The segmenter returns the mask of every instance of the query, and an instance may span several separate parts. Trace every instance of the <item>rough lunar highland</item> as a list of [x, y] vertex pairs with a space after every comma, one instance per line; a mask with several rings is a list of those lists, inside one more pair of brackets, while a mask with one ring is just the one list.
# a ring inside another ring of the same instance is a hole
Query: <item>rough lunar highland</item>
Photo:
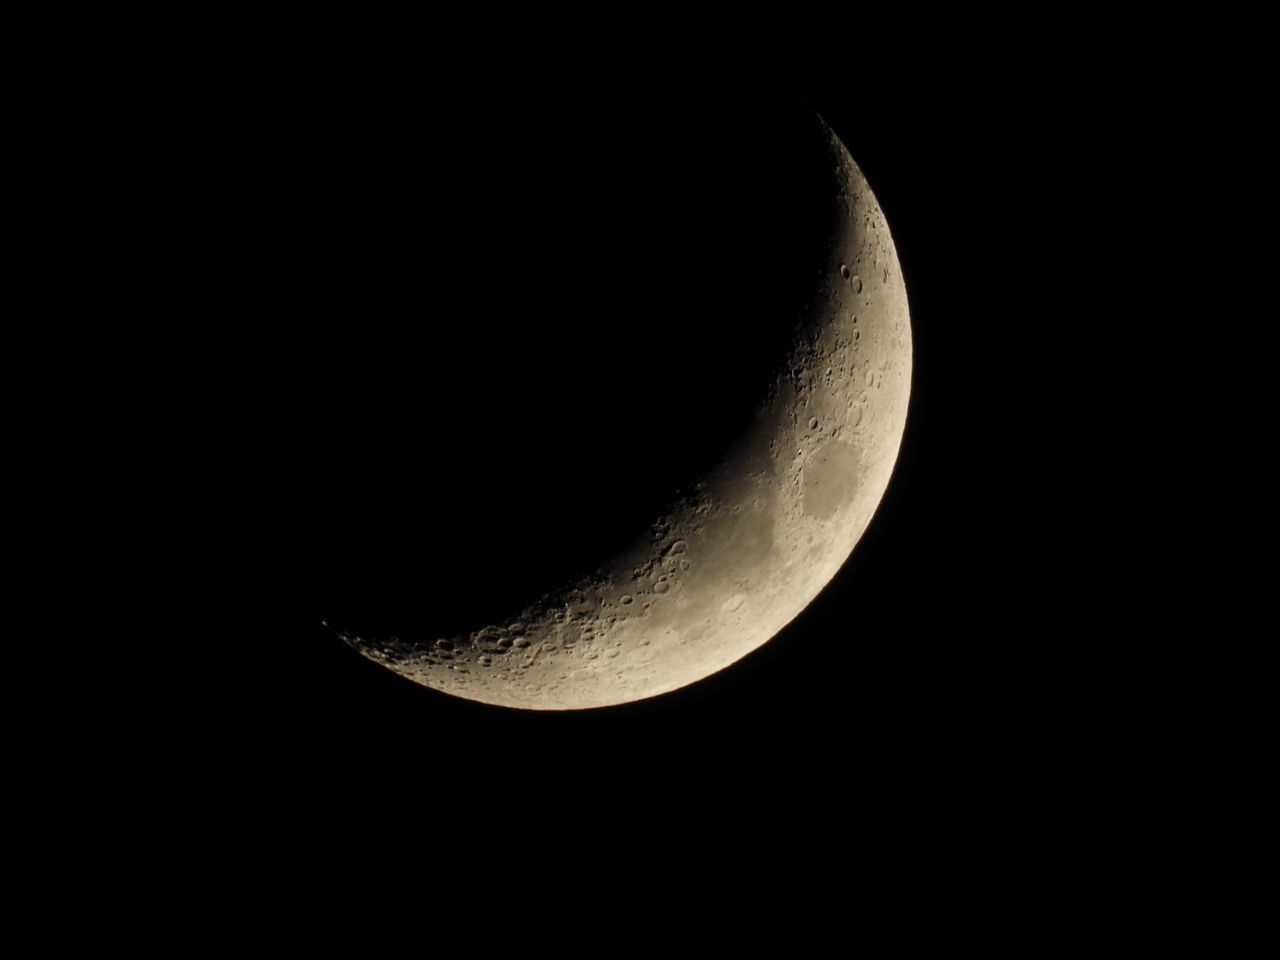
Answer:
[[838, 172], [841, 226], [831, 246], [822, 289], [813, 301], [815, 314], [799, 323], [789, 362], [770, 386], [752, 429], [722, 465], [698, 482], [694, 493], [652, 524], [633, 550], [585, 579], [539, 599], [517, 616], [458, 637], [370, 638], [339, 631], [363, 655], [419, 683], [456, 696], [498, 705], [537, 710], [583, 709], [624, 703], [669, 692], [723, 669], [764, 644], [801, 612], [839, 570], [864, 532], [887, 487], [903, 433], [910, 387], [911, 337], [905, 288], [888, 226], [868, 185], [839, 138], [827, 129], [828, 149]]

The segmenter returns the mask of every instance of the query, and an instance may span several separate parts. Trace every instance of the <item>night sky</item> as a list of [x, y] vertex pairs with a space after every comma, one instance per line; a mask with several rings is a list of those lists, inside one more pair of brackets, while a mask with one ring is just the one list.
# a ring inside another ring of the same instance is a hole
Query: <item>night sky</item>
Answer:
[[[503, 797], [549, 788], [611, 794], [728, 777], [767, 797], [801, 783], [862, 770], [885, 784], [931, 772], [967, 779], [1035, 748], [1046, 727], [1022, 728], [1011, 718], [1057, 685], [1037, 632], [1045, 623], [1027, 542], [1033, 535], [1026, 478], [1045, 468], [1020, 452], [1035, 418], [1017, 399], [1031, 377], [1018, 329], [1039, 323], [1031, 293], [1043, 280], [1035, 227], [1061, 211], [1025, 160], [1044, 144], [1012, 132], [975, 84], [874, 102], [856, 92], [720, 87], [691, 96], [674, 88], [597, 91], [569, 84], [505, 98], [479, 93], [345, 100], [318, 89], [301, 107], [263, 119], [227, 200], [258, 218], [245, 243], [240, 278], [257, 306], [243, 323], [274, 396], [245, 445], [256, 529], [252, 565], [269, 568], [252, 625], [230, 624], [215, 666], [226, 682], [225, 711], [207, 723], [213, 746], [249, 783], [324, 783], [345, 798], [371, 791], [392, 807], [461, 793]], [[869, 180], [895, 239], [910, 302], [915, 352], [911, 404], [902, 451], [884, 501], [847, 565], [788, 629], [733, 667], [673, 694], [616, 708], [552, 714], [513, 711], [455, 699], [418, 686], [362, 659], [319, 624], [332, 611], [365, 623], [446, 623], [573, 567], [583, 542], [599, 550], [720, 441], [775, 356], [768, 313], [813, 260], [806, 199], [817, 189], [777, 140], [805, 100], [832, 124]], [[747, 162], [711, 149], [735, 129]], [[802, 178], [788, 187], [767, 179], [770, 169]]]

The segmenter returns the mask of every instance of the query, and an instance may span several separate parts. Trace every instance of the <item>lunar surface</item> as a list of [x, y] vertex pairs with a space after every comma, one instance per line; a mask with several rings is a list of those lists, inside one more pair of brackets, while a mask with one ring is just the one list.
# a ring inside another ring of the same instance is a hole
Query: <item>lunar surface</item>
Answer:
[[826, 161], [835, 175], [837, 227], [829, 239], [821, 283], [799, 318], [779, 317], [778, 322], [794, 325], [795, 335], [771, 382], [762, 384], [755, 420], [725, 458], [636, 538], [635, 545], [588, 575], [534, 599], [513, 615], [457, 635], [369, 636], [335, 625], [334, 629], [363, 655], [420, 684], [451, 695], [516, 709], [565, 710], [601, 707], [662, 695], [720, 671], [762, 646], [793, 620], [833, 578], [862, 536], [886, 490], [903, 435], [909, 395], [912, 350], [906, 291], [888, 225], [863, 175], [838, 137], [824, 125]]

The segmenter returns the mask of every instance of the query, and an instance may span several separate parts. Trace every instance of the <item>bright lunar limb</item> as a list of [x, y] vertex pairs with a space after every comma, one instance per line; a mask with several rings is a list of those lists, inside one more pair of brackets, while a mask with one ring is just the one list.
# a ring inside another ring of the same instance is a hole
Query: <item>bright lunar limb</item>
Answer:
[[429, 688], [485, 703], [535, 710], [584, 709], [625, 703], [673, 691], [723, 669], [767, 642], [803, 610], [839, 570], [864, 532], [886, 489], [903, 434], [909, 398], [912, 350], [906, 291], [888, 225], [862, 173], [834, 132], [824, 124], [825, 148], [836, 173], [839, 224], [829, 245], [822, 287], [758, 411], [753, 424], [730, 455], [698, 483], [694, 492], [642, 532], [635, 547], [589, 576], [535, 600], [516, 616], [456, 636], [374, 637], [337, 632], [367, 657]]

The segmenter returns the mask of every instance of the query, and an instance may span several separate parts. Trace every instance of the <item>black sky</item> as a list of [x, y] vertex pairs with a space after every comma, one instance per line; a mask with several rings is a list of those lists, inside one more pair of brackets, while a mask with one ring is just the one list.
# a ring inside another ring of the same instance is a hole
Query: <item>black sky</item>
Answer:
[[[252, 309], [240, 323], [276, 396], [245, 443], [258, 559], [276, 578], [254, 589], [255, 623], [225, 625], [230, 639], [214, 656], [227, 684], [225, 713], [209, 725], [213, 742], [248, 779], [324, 781], [343, 795], [395, 781], [400, 797], [448, 796], [452, 790], [510, 795], [550, 780], [598, 793], [730, 776], [768, 794], [821, 771], [867, 769], [883, 780], [926, 767], [972, 777], [979, 754], [1002, 764], [1053, 731], [1011, 726], [1010, 715], [1056, 688], [1051, 659], [1037, 639], [1045, 619], [1028, 542], [1035, 534], [1026, 478], [1043, 470], [1020, 440], [1036, 431], [1036, 414], [1018, 399], [1034, 372], [1021, 331], [1056, 321], [1040, 290], [1052, 256], [1040, 238], [1063, 207], [1031, 161], [1043, 144], [1004, 106], [965, 86], [874, 103], [835, 87], [801, 91], [722, 86], [706, 93], [534, 89], [523, 98], [468, 94], [347, 100], [319, 92], [280, 122], [262, 118], [227, 198], [257, 219], [233, 266]], [[362, 659], [319, 625], [323, 609], [343, 605], [356, 619], [393, 608], [428, 621], [561, 569], [575, 558], [576, 536], [607, 544], [612, 524], [646, 511], [654, 482], [668, 483], [722, 437], [703, 425], [735, 414], [733, 384], [751, 382], [772, 356], [767, 322], [754, 309], [783, 294], [770, 263], [802, 269], [811, 253], [801, 226], [807, 182], [782, 197], [760, 172], [789, 162], [778, 135], [806, 99], [836, 129], [867, 176], [891, 225], [910, 299], [915, 350], [912, 400], [902, 451], [885, 499], [851, 559], [823, 593], [777, 638], [730, 669], [669, 696], [604, 710], [544, 715], [483, 706], [424, 689]], [[706, 151], [729, 129], [741, 130], [748, 160]], [[724, 307], [700, 325], [681, 312], [687, 302]], [[430, 605], [403, 604], [425, 582]]]

